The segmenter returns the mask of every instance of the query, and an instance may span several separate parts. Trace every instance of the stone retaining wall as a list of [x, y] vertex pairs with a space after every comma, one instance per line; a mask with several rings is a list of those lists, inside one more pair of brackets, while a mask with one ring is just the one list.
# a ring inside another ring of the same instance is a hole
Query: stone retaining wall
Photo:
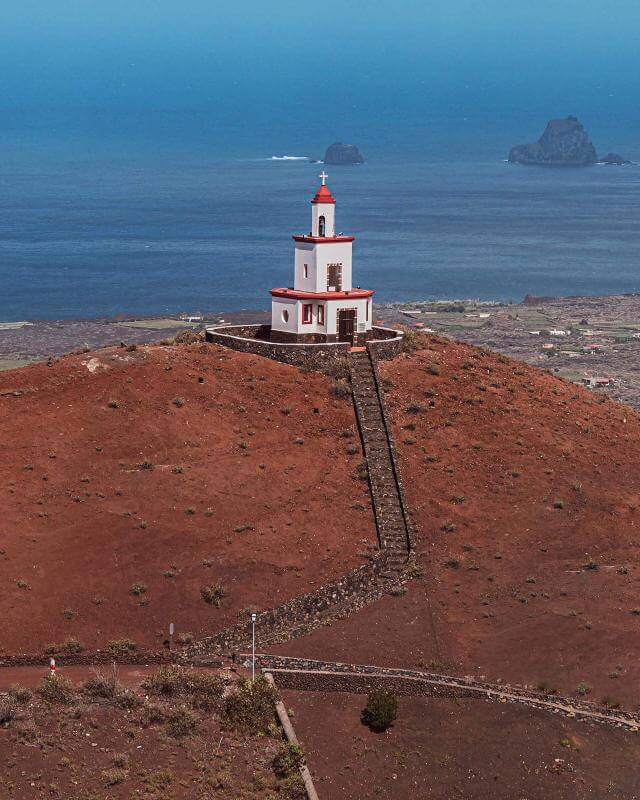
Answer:
[[580, 699], [536, 692], [527, 687], [481, 681], [468, 677], [419, 672], [414, 670], [328, 662], [294, 657], [258, 654], [257, 665], [272, 672], [280, 687], [307, 691], [365, 693], [378, 688], [387, 688], [400, 695], [419, 695], [458, 698], [475, 698], [504, 703], [516, 703], [547, 712], [585, 721], [609, 725], [635, 732], [640, 731], [640, 714], [598, 706]]
[[[358, 610], [383, 595], [390, 585], [390, 581], [382, 576], [386, 569], [386, 553], [377, 553], [370, 562], [307, 594], [295, 598], [277, 607], [258, 614], [256, 629], [261, 645], [277, 641], [286, 641], [311, 632], [331, 620], [340, 619]], [[180, 655], [182, 659], [187, 660], [238, 650], [247, 647], [252, 637], [251, 621], [247, 620], [184, 648]], [[394, 583], [399, 580], [395, 576]]]

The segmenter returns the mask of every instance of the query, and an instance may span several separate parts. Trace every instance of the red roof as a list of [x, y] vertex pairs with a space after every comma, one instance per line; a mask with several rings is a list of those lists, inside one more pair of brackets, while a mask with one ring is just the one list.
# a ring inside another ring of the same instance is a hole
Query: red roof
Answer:
[[336, 202], [327, 186], [322, 184], [318, 189], [314, 197], [311, 202], [314, 204], [334, 204]]
[[327, 300], [342, 299], [361, 299], [373, 296], [374, 291], [365, 289], [354, 289], [347, 291], [315, 292], [309, 292], [297, 290], [290, 288], [275, 288], [270, 290], [270, 294], [275, 297], [289, 298], [294, 299]]
[[323, 237], [315, 236], [304, 234], [306, 235], [293, 235], [292, 238], [298, 242], [305, 242], [314, 244], [319, 243], [338, 243], [353, 242], [355, 238], [354, 236], [349, 236], [339, 235], [331, 237]]

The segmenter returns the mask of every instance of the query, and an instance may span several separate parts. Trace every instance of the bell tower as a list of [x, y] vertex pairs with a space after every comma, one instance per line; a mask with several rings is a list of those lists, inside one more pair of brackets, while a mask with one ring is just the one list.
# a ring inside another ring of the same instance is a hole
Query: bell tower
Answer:
[[319, 176], [322, 182], [311, 202], [312, 204], [312, 221], [311, 236], [318, 238], [331, 238], [335, 236], [335, 200], [325, 183], [328, 176], [324, 171]]

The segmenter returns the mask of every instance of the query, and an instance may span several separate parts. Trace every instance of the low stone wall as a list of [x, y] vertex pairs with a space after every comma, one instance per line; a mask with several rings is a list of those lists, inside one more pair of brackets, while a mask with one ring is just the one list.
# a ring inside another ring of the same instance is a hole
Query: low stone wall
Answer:
[[[208, 327], [205, 332], [205, 340], [241, 352], [250, 353], [295, 366], [322, 371], [330, 364], [343, 358], [349, 353], [350, 344], [343, 342], [277, 342], [270, 339], [270, 325], [229, 325]], [[378, 359], [388, 360], [395, 357], [402, 349], [402, 332], [382, 327], [373, 327], [367, 345]]]
[[396, 357], [402, 352], [403, 346], [403, 332], [395, 329], [380, 327], [372, 327], [372, 336], [367, 343], [367, 347], [371, 355], [378, 360], [391, 360]]
[[207, 328], [205, 334], [206, 340], [240, 352], [250, 353], [295, 366], [316, 370], [321, 370], [334, 361], [344, 358], [350, 349], [348, 343], [296, 343], [276, 342], [269, 339], [270, 325], [257, 325], [237, 326], [229, 325]]
[[[286, 641], [306, 634], [322, 626], [329, 619], [339, 619], [353, 613], [383, 595], [391, 583], [396, 583], [400, 576], [391, 581], [382, 576], [386, 569], [386, 553], [377, 553], [370, 562], [307, 594], [297, 597], [282, 605], [258, 614], [256, 625], [257, 634], [261, 645], [279, 641]], [[251, 643], [252, 633], [251, 621], [247, 620], [184, 648], [179, 657], [186, 660], [244, 649]]]
[[275, 656], [260, 653], [255, 661], [263, 671], [268, 670], [281, 688], [305, 691], [367, 693], [373, 689], [386, 688], [400, 695], [421, 695], [452, 698], [473, 698], [503, 703], [514, 703], [584, 721], [610, 725], [634, 732], [640, 731], [640, 715], [636, 713], [594, 705], [578, 698], [541, 693], [526, 687], [482, 681], [467, 677], [420, 672], [413, 670], [322, 661], [285, 656]]

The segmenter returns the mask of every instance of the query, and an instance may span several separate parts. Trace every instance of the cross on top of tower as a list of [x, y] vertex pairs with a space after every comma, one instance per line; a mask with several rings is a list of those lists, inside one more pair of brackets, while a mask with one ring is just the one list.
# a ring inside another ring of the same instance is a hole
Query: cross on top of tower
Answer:
[[322, 182], [323, 187], [326, 183], [326, 180], [329, 176], [323, 170], [318, 177], [320, 177]]

